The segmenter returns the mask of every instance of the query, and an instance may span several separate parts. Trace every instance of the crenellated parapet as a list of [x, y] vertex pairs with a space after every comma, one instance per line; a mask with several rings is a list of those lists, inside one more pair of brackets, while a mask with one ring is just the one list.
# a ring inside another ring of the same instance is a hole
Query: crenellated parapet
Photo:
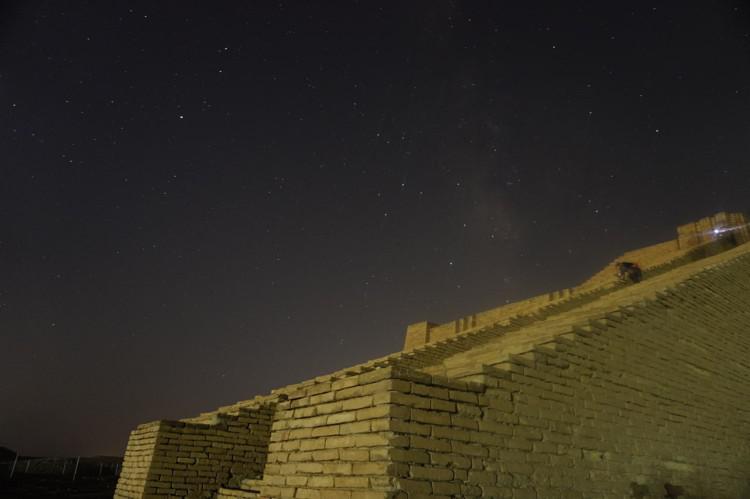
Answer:
[[493, 324], [537, 318], [546, 318], [550, 311], [565, 310], [564, 304], [568, 302], [578, 303], [586, 295], [595, 299], [605, 290], [618, 286], [616, 263], [624, 261], [637, 263], [647, 273], [703, 257], [750, 241], [750, 227], [744, 214], [721, 212], [711, 217], [707, 217], [695, 222], [677, 227], [676, 239], [627, 252], [611, 262], [606, 267], [578, 286], [548, 293], [473, 314], [443, 324], [426, 321], [408, 325], [405, 336], [404, 350], [409, 350], [429, 343], [438, 342], [459, 334]]

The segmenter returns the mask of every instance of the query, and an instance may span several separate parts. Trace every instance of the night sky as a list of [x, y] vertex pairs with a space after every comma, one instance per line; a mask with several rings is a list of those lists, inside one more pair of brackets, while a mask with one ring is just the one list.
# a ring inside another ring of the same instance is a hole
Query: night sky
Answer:
[[750, 202], [750, 6], [746, 2], [515, 2], [422, 1], [174, 2], [32, 1], [0, 4], [0, 444], [29, 455], [122, 454], [130, 429], [145, 421], [186, 417], [401, 349], [406, 325], [420, 320], [444, 321], [540, 293], [576, 285], [626, 250], [674, 238], [676, 226], [722, 210], [747, 211]]

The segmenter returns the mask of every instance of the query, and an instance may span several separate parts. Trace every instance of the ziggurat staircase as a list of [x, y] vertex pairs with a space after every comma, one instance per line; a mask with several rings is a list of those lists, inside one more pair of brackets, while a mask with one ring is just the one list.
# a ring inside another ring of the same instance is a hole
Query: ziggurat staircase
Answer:
[[625, 285], [603, 271], [576, 289], [534, 300], [540, 306], [493, 311], [494, 323], [475, 325], [448, 337], [429, 342], [431, 324], [420, 335], [426, 342], [403, 351], [178, 422], [159, 422], [142, 425], [132, 433], [121, 479], [115, 497], [300, 497], [362, 499], [394, 497], [509, 497], [514, 498], [663, 497], [683, 491], [683, 497], [749, 497], [747, 466], [750, 462], [750, 358], [750, 247], [745, 228], [736, 230], [731, 241], [723, 237], [680, 248], [676, 241], [645, 248], [644, 281]]

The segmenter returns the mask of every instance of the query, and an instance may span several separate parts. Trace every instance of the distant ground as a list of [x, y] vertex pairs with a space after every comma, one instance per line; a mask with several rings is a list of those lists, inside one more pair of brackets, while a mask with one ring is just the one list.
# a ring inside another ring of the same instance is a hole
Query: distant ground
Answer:
[[17, 460], [14, 451], [11, 458], [0, 462], [0, 499], [37, 499], [60, 498], [87, 499], [112, 499], [119, 470], [122, 464], [122, 458], [106, 456], [82, 457], [47, 457], [19, 456]]
[[18, 474], [10, 481], [6, 477], [0, 478], [0, 497], [4, 499], [35, 499], [58, 498], [93, 499], [112, 499], [114, 492], [117, 478], [111, 476], [105, 477], [86, 477], [78, 479], [74, 482], [68, 477], [44, 474]]

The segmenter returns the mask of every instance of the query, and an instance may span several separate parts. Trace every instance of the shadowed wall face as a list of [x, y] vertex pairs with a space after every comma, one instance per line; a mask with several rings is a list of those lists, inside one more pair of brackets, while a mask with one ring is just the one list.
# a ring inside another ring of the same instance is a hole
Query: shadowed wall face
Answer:
[[243, 479], [261, 477], [266, 461], [273, 404], [265, 407], [240, 409], [236, 415], [218, 414], [211, 423], [203, 423], [172, 421], [159, 421], [141, 425], [131, 433], [120, 478], [115, 493], [115, 498], [170, 497], [212, 497], [221, 485], [238, 485]]

